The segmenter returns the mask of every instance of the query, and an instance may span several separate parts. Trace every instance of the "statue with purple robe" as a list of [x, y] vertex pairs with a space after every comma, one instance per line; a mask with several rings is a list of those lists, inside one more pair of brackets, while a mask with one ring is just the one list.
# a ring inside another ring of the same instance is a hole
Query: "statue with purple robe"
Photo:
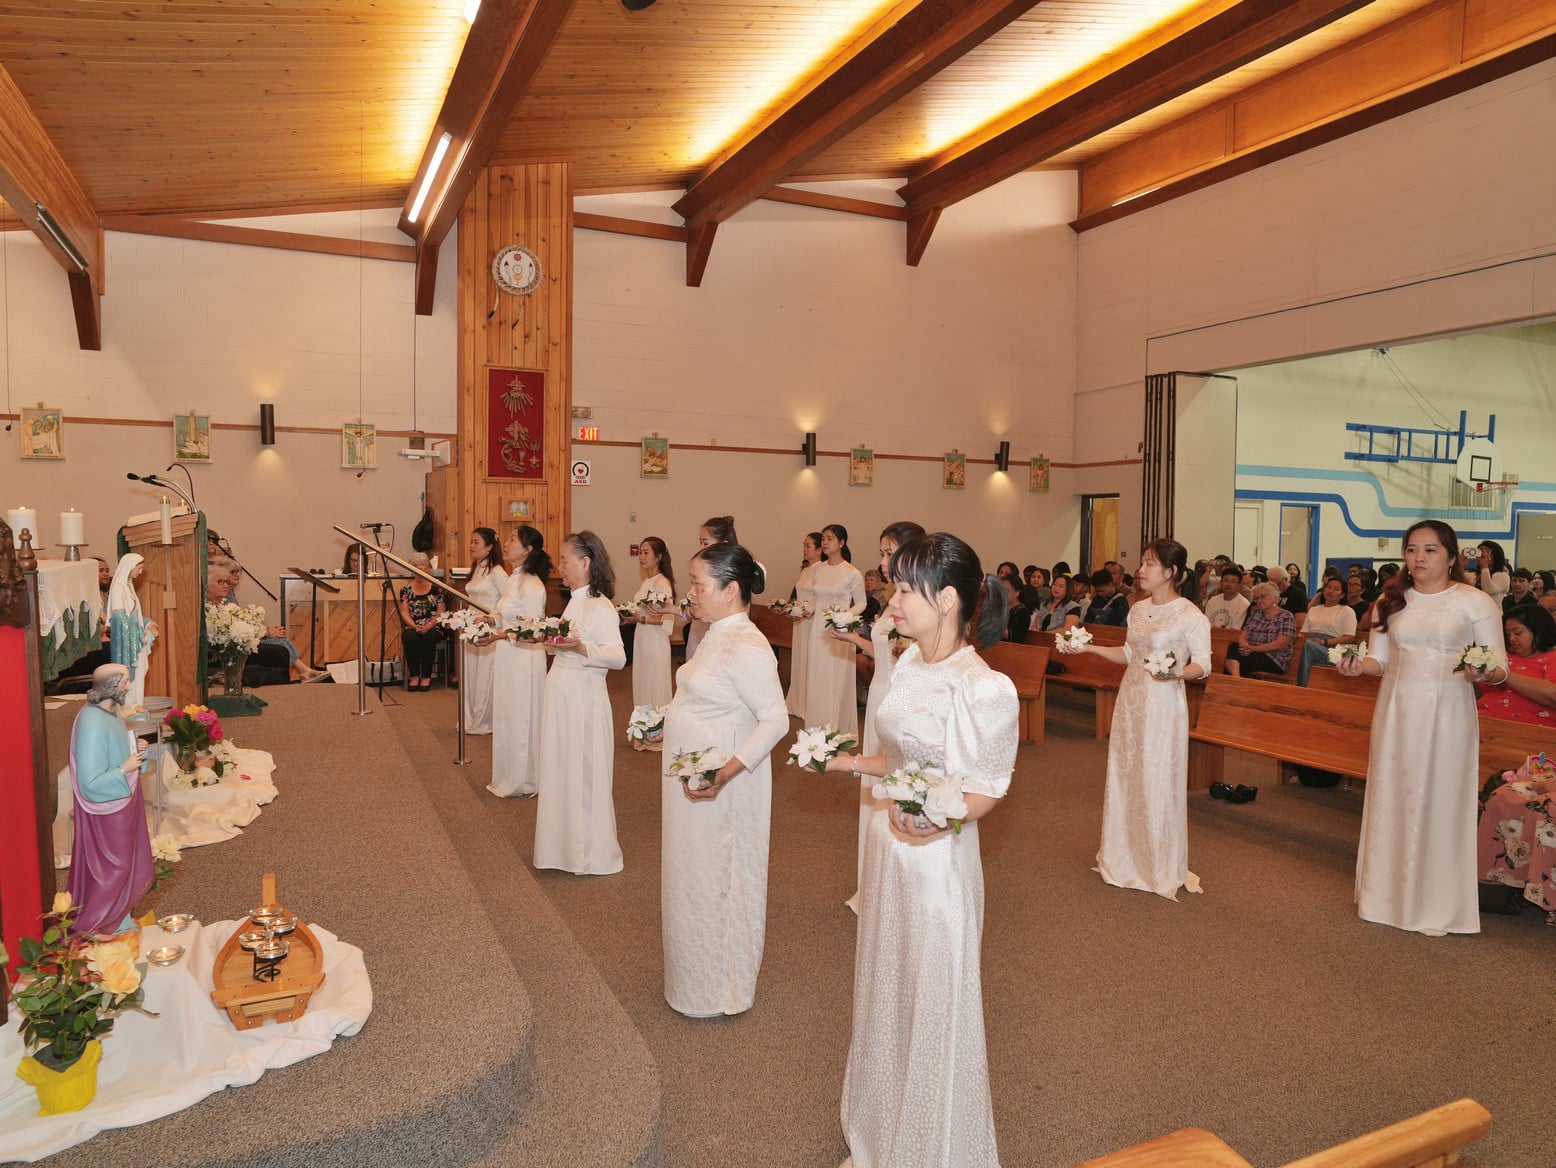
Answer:
[[155, 872], [139, 778], [145, 755], [119, 713], [131, 687], [130, 671], [125, 665], [109, 664], [95, 670], [86, 703], [75, 719], [69, 747], [75, 822], [75, 837], [67, 889], [79, 909], [74, 926], [83, 933], [112, 934], [134, 927], [130, 913], [135, 902], [151, 888]]

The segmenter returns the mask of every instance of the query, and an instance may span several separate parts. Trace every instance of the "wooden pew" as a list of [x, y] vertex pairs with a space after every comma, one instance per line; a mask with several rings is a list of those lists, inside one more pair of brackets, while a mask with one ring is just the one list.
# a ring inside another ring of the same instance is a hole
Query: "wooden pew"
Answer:
[[775, 612], [767, 605], [753, 601], [750, 610], [750, 620], [775, 648], [792, 651], [795, 622], [787, 615]]
[[[1053, 650], [1053, 658], [1063, 665], [1065, 673], [1048, 676], [1048, 684], [1093, 691], [1095, 697], [1095, 737], [1104, 738], [1109, 734], [1118, 691], [1125, 667], [1092, 654], [1068, 655], [1059, 653], [1053, 647], [1053, 633], [1034, 632], [1029, 634], [1028, 645], [1040, 645]], [[1118, 626], [1086, 625], [1097, 645], [1123, 646], [1127, 630]]]
[[[1288, 1163], [1284, 1168], [1444, 1168], [1459, 1161], [1461, 1150], [1489, 1133], [1492, 1121], [1491, 1113], [1472, 1099], [1464, 1098]], [[1251, 1168], [1250, 1164], [1212, 1132], [1194, 1128], [1177, 1131], [1085, 1162], [1077, 1168]]]
[[1280, 763], [1282, 783], [1294, 777], [1299, 765], [1361, 778], [1366, 776], [1373, 702], [1356, 696], [1223, 675], [1207, 678], [1204, 698], [1190, 736], [1188, 789], [1203, 790], [1224, 777], [1224, 753], [1228, 747], [1273, 758]]
[[1047, 667], [1052, 650], [1046, 646], [1035, 644], [1018, 644], [1002, 641], [978, 652], [991, 668], [1008, 676], [1015, 686], [1020, 704], [1020, 741], [1041, 745], [1045, 732]]
[[1381, 678], [1364, 674], [1352, 677], [1341, 674], [1337, 668], [1327, 667], [1316, 667], [1309, 673], [1309, 688], [1349, 694], [1364, 698], [1369, 701], [1375, 701], [1381, 684]]
[[1481, 716], [1480, 721], [1479, 776], [1482, 781], [1493, 772], [1519, 768], [1529, 756], [1543, 752], [1552, 757], [1556, 757], [1556, 728]]

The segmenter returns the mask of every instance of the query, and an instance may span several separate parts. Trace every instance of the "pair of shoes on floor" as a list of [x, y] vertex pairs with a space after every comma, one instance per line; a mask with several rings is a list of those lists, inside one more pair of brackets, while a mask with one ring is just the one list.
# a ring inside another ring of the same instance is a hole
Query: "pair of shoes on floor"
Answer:
[[1214, 782], [1210, 787], [1209, 792], [1212, 798], [1221, 799], [1234, 804], [1245, 804], [1254, 801], [1258, 794], [1258, 788], [1243, 785], [1239, 785], [1234, 787], [1224, 782]]

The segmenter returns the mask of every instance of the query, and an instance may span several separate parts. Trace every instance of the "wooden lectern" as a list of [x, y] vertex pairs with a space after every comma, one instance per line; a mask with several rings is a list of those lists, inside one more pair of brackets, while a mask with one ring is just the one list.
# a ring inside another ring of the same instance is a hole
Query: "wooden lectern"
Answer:
[[204, 704], [206, 696], [206, 645], [204, 631], [204, 609], [206, 590], [206, 527], [203, 513], [177, 515], [171, 520], [172, 543], [163, 545], [160, 518], [120, 529], [121, 548], [143, 556], [143, 573], [135, 588], [144, 614], [157, 622], [159, 632], [149, 655], [144, 692], [149, 695], [170, 696], [178, 707], [193, 703]]

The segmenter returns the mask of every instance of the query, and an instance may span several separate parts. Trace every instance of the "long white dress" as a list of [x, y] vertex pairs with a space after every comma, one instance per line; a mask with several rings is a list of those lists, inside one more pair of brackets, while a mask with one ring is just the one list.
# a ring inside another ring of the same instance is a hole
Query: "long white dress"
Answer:
[[834, 566], [823, 561], [813, 566], [812, 579], [814, 616], [807, 623], [809, 644], [804, 699], [804, 721], [807, 726], [829, 725], [856, 738], [859, 729], [855, 648], [850, 642], [834, 639], [828, 635], [821, 615], [828, 609], [839, 608], [862, 614], [866, 601], [863, 575], [847, 561]]
[[1183, 668], [1192, 663], [1209, 672], [1211, 645], [1208, 619], [1192, 601], [1179, 597], [1162, 606], [1145, 599], [1130, 607], [1124, 652], [1127, 662], [1112, 723], [1097, 870], [1107, 883], [1124, 888], [1143, 889], [1176, 901], [1178, 887], [1201, 892], [1199, 880], [1187, 865], [1187, 808], [1188, 714], [1184, 681], [1154, 681], [1141, 664], [1148, 654], [1172, 651]]
[[[977, 822], [965, 823], [961, 831], [912, 842], [895, 835], [885, 814], [872, 817], [867, 839], [856, 949], [853, 1025], [840, 1117], [855, 1168], [984, 1168], [998, 1163], [986, 1058], [980, 964], [984, 892]], [[1017, 750], [1018, 700], [1011, 680], [991, 670], [971, 646], [935, 664], [926, 664], [914, 645], [897, 661], [890, 690], [878, 710], [878, 730], [889, 767], [928, 765], [962, 777], [965, 791], [1001, 798], [1008, 790]]]
[[667, 716], [663, 757], [667, 764], [675, 753], [712, 747], [743, 762], [748, 770], [730, 781], [713, 801], [694, 802], [685, 796], [680, 780], [666, 773], [662, 778], [662, 924], [666, 1001], [681, 1014], [697, 1017], [742, 1013], [752, 1006], [764, 947], [771, 809], [771, 752], [790, 726], [771, 646], [743, 612], [710, 624], [694, 660], [678, 670], [676, 693]]
[[[464, 703], [466, 733], [471, 734], [492, 734], [493, 666], [498, 645], [494, 644], [482, 647], [466, 644], [463, 649], [462, 699]], [[482, 566], [472, 573], [466, 584], [466, 594], [489, 610], [498, 604], [508, 576], [505, 568]]]
[[[813, 626], [818, 622], [818, 614], [793, 623], [790, 669], [790, 685], [786, 700], [788, 713], [793, 716], [803, 718], [806, 712], [807, 675]], [[815, 596], [812, 577], [815, 565], [811, 564], [802, 569], [794, 587], [795, 602], [804, 605], [815, 615]]]
[[[632, 670], [632, 690], [634, 706], [643, 705], [661, 706], [670, 702], [672, 693], [670, 636], [674, 628], [675, 616], [669, 615], [636, 625]], [[664, 575], [657, 573], [642, 582], [634, 597], [634, 603], [640, 602], [651, 591], [674, 597], [674, 587]]]
[[[895, 658], [892, 653], [893, 643], [888, 635], [896, 626], [889, 613], [884, 613], [871, 625], [870, 636], [874, 658], [874, 671], [868, 690], [860, 753], [872, 756], [880, 752], [879, 739], [876, 722], [879, 705], [890, 687]], [[856, 862], [856, 891], [847, 904], [856, 911], [863, 865], [865, 842], [871, 817], [878, 811], [884, 812], [888, 804], [873, 797], [872, 790], [876, 780], [870, 776], [864, 776], [861, 783], [858, 843]]]
[[617, 840], [612, 791], [615, 742], [605, 671], [624, 667], [625, 659], [618, 614], [612, 601], [583, 588], [575, 590], [563, 614], [571, 623], [570, 634], [582, 641], [582, 653], [556, 653], [547, 678], [535, 775], [538, 795], [534, 867], [559, 869], [578, 874], [608, 874], [622, 871], [623, 857]]
[[1386, 633], [1373, 632], [1367, 653], [1385, 667], [1371, 730], [1368, 773], [1356, 873], [1357, 912], [1365, 920], [1428, 934], [1479, 932], [1476, 848], [1479, 729], [1474, 688], [1454, 667], [1468, 644], [1484, 644], [1505, 655], [1502, 614], [1494, 599], [1469, 585], [1455, 584], [1437, 594], [1405, 591], [1406, 607], [1389, 618]]
[[[545, 649], [537, 642], [514, 642], [505, 638], [493, 645], [492, 779], [487, 789], [501, 797], [532, 795], [536, 790], [532, 759], [540, 737], [546, 675]], [[520, 618], [534, 620], [544, 617], [547, 590], [541, 581], [521, 568], [507, 578], [494, 613], [503, 625], [511, 625]]]

